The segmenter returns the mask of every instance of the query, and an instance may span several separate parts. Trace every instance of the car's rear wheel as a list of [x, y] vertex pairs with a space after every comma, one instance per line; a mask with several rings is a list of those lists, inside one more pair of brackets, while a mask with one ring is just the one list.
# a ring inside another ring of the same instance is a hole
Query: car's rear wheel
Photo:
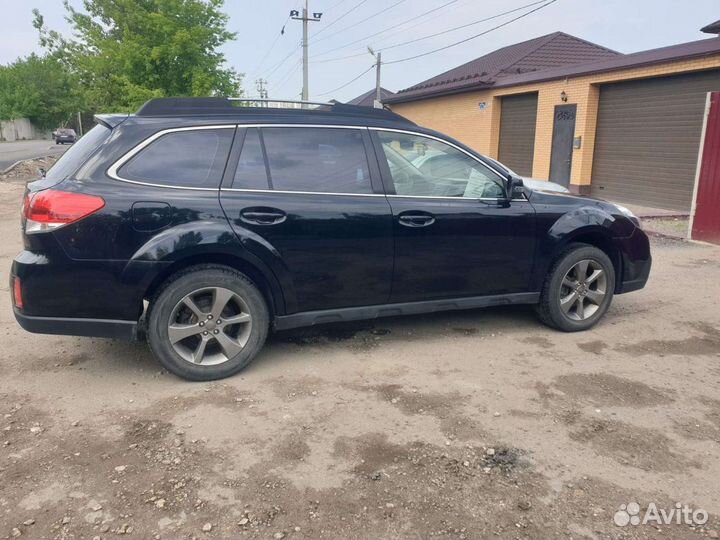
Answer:
[[537, 312], [542, 322], [556, 329], [571, 332], [589, 329], [601, 319], [611, 304], [615, 286], [615, 272], [612, 262], [603, 251], [593, 246], [577, 243], [571, 245], [559, 255], [547, 276], [542, 290], [540, 302], [537, 307]]
[[267, 335], [269, 323], [269, 312], [262, 295], [254, 284], [240, 272], [227, 267], [211, 265], [204, 265], [190, 268], [172, 277], [158, 292], [151, 301], [148, 317], [148, 340], [153, 351], [163, 366], [176, 375], [191, 380], [210, 380], [223, 378], [235, 374], [244, 368], [252, 361], [263, 345]]

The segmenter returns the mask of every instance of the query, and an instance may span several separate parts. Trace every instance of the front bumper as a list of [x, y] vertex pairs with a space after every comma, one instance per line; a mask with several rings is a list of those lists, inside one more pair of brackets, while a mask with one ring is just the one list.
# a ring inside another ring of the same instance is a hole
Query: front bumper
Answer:
[[620, 240], [621, 262], [621, 280], [617, 282], [615, 293], [620, 294], [626, 293], [642, 289], [648, 281], [652, 263], [650, 248], [649, 238], [640, 228], [636, 228], [630, 237]]

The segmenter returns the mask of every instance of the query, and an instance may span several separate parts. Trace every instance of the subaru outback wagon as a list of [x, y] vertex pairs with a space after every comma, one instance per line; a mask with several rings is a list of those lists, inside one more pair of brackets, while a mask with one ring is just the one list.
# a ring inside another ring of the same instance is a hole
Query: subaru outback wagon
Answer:
[[22, 327], [32, 332], [132, 339], [144, 334], [161, 364], [176, 375], [196, 381], [230, 376], [247, 366], [260, 350], [271, 327], [278, 330], [324, 323], [508, 304], [533, 304], [542, 322], [563, 332], [590, 329], [606, 312], [614, 295], [640, 289], [647, 281], [651, 264], [649, 243], [636, 218], [626, 209], [600, 200], [528, 189], [509, 170], [443, 134], [421, 127], [391, 111], [338, 104], [298, 109], [253, 107], [222, 98], [167, 98], [150, 100], [134, 115], [99, 115], [96, 126], [74, 145], [40, 180], [28, 184], [22, 211], [23, 250], [13, 261], [10, 287], [15, 316]]

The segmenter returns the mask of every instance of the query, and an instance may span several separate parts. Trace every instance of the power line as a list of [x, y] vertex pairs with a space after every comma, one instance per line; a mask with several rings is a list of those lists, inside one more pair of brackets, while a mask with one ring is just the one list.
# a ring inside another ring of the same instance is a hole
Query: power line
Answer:
[[327, 39], [344, 32], [365, 22], [370, 19], [379, 15], [389, 10], [406, 1], [407, 0], [399, 0], [389, 6], [384, 8], [377, 12], [372, 14], [348, 27], [343, 28], [335, 32], [330, 34], [314, 40], [313, 43]]
[[333, 93], [346, 87], [359, 79], [368, 72], [376, 67], [376, 64], [372, 64], [368, 69], [364, 71], [354, 78], [341, 86], [327, 92], [316, 95], [320, 96], [324, 96]]
[[256, 66], [251, 72], [253, 74], [257, 74], [260, 70], [266, 60], [274, 49], [280, 38], [280, 37], [284, 35], [286, 26], [290, 19], [290, 15], [288, 15], [284, 21], [280, 30], [277, 34], [270, 47], [263, 56]]
[[359, 53], [345, 56], [328, 59], [318, 60], [311, 61], [311, 63], [322, 63], [338, 61], [343, 60], [360, 57], [361, 56], [366, 56], [367, 52], [362, 52], [364, 53]]
[[317, 54], [316, 56], [321, 56], [328, 53], [335, 52], [340, 49], [346, 48], [357, 43], [366, 41], [368, 39], [397, 28], [434, 12], [459, 1], [460, 0], [451, 0], [437, 7], [420, 14], [405, 21], [388, 27], [382, 30], [373, 33], [364, 37], [345, 44], [339, 47], [336, 47]]
[[323, 11], [326, 13], [327, 13], [331, 11], [340, 5], [346, 2], [348, 0], [339, 0], [339, 1], [335, 3], [328, 8]]
[[361, 0], [361, 1], [332, 22], [318, 31], [315, 35], [317, 36], [335, 24], [354, 11], [369, 0]]
[[283, 88], [288, 81], [292, 78], [292, 76], [296, 74], [298, 70], [302, 65], [302, 60], [298, 58], [298, 61], [293, 64], [291, 68], [276, 86], [276, 93], [282, 88]]
[[299, 47], [300, 49], [300, 45], [296, 45], [296, 47], [286, 56], [279, 62], [276, 64], [274, 66], [265, 76], [265, 78], [268, 78], [280, 67], [296, 52]]
[[420, 41], [449, 33], [458, 30], [462, 29], [507, 15], [536, 5], [545, 3], [548, 0], [539, 0], [511, 10], [506, 11], [502, 13], [449, 29], [425, 36], [402, 42], [382, 47], [381, 49], [384, 50], [395, 48]]
[[259, 70], [265, 61], [272, 51], [282, 35], [284, 35], [285, 26], [289, 20], [289, 15], [282, 27], [281, 31], [277, 33], [277, 34], [270, 47], [265, 54], [258, 63], [253, 71], [254, 74]]
[[472, 40], [487, 34], [502, 27], [506, 26], [512, 23], [546, 7], [556, 2], [558, 0], [551, 0], [546, 3], [525, 13], [487, 30], [464, 39], [442, 47], [416, 55], [384, 63], [386, 64], [394, 64], [419, 58], [454, 47], [458, 45]]
[[[539, 0], [526, 5], [469, 23], [442, 31], [410, 40], [378, 48], [382, 51], [395, 48], [442, 35], [495, 19], [533, 6], [547, 2], [547, 0]], [[360, 53], [331, 59], [318, 60], [317, 62], [328, 62], [342, 60], [355, 57], [364, 56], [365, 53]]]

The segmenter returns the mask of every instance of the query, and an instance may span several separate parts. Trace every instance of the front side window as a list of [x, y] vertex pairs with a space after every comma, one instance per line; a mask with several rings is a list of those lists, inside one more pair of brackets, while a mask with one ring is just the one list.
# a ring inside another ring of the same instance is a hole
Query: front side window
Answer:
[[225, 129], [217, 128], [169, 132], [154, 140], [120, 168], [119, 175], [125, 179], [174, 186], [215, 188], [219, 186], [233, 136], [233, 129]]
[[361, 131], [357, 129], [329, 128], [270, 128], [262, 128], [262, 133], [269, 167], [272, 189], [282, 191], [324, 192], [331, 193], [366, 194], [372, 193], [367, 160]]
[[450, 197], [467, 198], [501, 198], [505, 196], [504, 183], [500, 177], [483, 164], [457, 149], [445, 143], [425, 137], [402, 133], [377, 131], [389, 167], [396, 194], [410, 196]]

